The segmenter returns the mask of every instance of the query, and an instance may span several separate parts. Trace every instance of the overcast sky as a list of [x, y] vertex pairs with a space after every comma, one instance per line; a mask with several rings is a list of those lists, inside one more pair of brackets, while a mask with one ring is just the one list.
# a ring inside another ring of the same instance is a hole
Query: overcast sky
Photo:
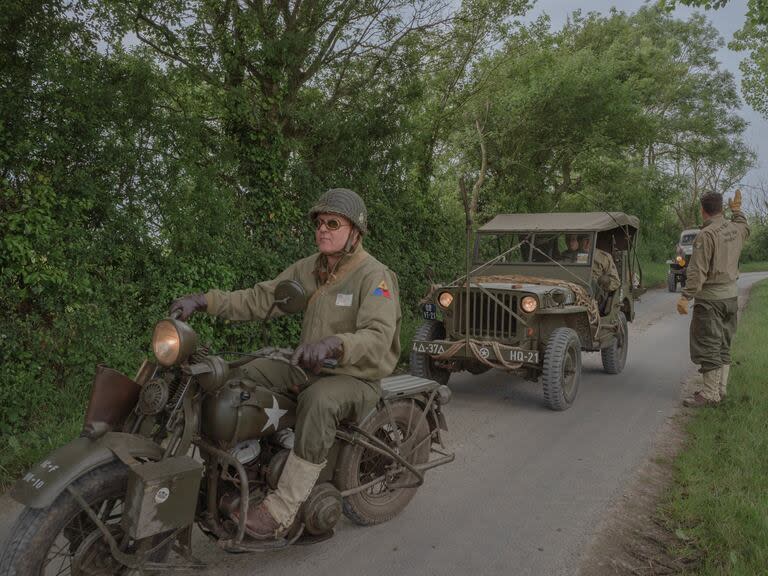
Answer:
[[[578, 9], [585, 13], [590, 12], [608, 13], [612, 7], [631, 14], [646, 3], [642, 0], [537, 0], [533, 10], [527, 15], [526, 20], [533, 18], [545, 13], [550, 16], [553, 29], [561, 28], [569, 14]], [[745, 187], [757, 185], [762, 181], [768, 183], [768, 121], [743, 102], [740, 114], [750, 123], [745, 134], [746, 143], [757, 153], [756, 167], [747, 174], [743, 181]], [[746, 11], [747, 0], [731, 0], [725, 7], [716, 11], [704, 11], [706, 17], [713, 23], [727, 43], [744, 22]], [[725, 46], [718, 52], [718, 57], [723, 67], [733, 73], [740, 91], [741, 75], [738, 66], [746, 53], [733, 52]], [[685, 6], [676, 8], [674, 15], [680, 18], [686, 18], [695, 11]]]

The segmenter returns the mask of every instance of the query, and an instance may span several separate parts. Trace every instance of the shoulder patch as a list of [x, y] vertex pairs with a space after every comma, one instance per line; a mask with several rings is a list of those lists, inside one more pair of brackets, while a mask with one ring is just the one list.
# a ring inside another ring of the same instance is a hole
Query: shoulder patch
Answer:
[[376, 289], [373, 291], [373, 295], [378, 296], [382, 296], [386, 298], [391, 298], [391, 293], [385, 280], [382, 280]]

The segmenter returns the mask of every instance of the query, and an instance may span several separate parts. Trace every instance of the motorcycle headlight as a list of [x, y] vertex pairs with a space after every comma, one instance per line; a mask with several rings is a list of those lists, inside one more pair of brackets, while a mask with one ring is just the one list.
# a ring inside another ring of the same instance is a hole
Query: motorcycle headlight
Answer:
[[438, 298], [438, 302], [440, 306], [446, 309], [450, 307], [454, 299], [453, 295], [449, 292], [440, 293]]
[[535, 311], [538, 306], [538, 302], [536, 298], [532, 296], [525, 296], [521, 301], [521, 307], [523, 311], [527, 313], [531, 313]]
[[197, 335], [188, 324], [174, 319], [166, 319], [157, 323], [153, 332], [152, 345], [153, 351], [159, 364], [166, 367], [181, 363], [188, 358], [197, 347]]

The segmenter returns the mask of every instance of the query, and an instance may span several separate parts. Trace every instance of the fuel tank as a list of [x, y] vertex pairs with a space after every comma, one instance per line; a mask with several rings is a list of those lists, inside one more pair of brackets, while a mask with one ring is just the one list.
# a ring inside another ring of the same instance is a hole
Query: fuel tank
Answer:
[[288, 397], [273, 392], [247, 379], [232, 379], [217, 391], [207, 394], [203, 401], [201, 429], [202, 436], [215, 441], [225, 447], [230, 447], [244, 440], [271, 435], [281, 429], [294, 426], [296, 418], [296, 403]]

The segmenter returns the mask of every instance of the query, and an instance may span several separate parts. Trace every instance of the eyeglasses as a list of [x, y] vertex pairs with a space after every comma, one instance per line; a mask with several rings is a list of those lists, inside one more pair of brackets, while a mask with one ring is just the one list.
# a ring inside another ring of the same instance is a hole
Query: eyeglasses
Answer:
[[320, 219], [322, 218], [314, 218], [314, 225], [316, 230], [320, 230], [321, 226], [325, 225], [326, 229], [330, 231], [335, 231], [341, 228], [346, 226], [350, 226], [350, 224], [345, 224], [340, 220], [336, 218]]

